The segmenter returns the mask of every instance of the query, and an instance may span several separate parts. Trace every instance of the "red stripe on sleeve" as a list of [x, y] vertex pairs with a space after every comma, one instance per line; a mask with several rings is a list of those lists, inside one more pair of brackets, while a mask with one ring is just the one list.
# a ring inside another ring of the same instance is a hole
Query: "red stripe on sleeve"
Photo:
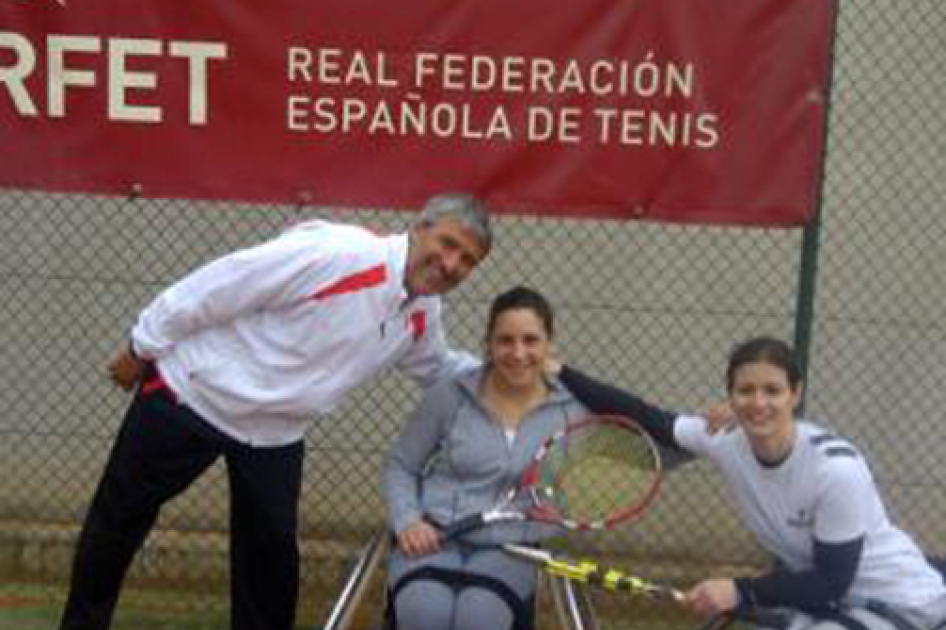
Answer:
[[412, 330], [413, 337], [415, 341], [423, 337], [426, 331], [426, 315], [425, 311], [422, 310], [411, 313], [410, 318], [410, 326]]
[[347, 276], [324, 288], [312, 295], [312, 299], [320, 300], [341, 294], [350, 293], [380, 285], [387, 280], [387, 270], [384, 264]]

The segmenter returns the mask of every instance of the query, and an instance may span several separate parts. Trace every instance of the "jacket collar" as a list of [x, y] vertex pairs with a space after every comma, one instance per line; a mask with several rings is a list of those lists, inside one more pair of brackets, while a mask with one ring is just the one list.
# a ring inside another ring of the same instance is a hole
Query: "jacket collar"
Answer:
[[389, 244], [388, 263], [392, 278], [395, 284], [395, 288], [398, 304], [403, 304], [408, 301], [408, 295], [405, 285], [405, 278], [407, 262], [409, 250], [409, 233], [403, 233], [390, 236], [387, 239]]
[[[486, 364], [460, 374], [455, 380], [462, 393], [477, 404], [482, 406], [480, 392], [487, 370]], [[557, 377], [553, 379], [545, 379], [551, 391], [543, 405], [560, 404], [572, 401], [574, 398], [568, 389], [562, 383]]]

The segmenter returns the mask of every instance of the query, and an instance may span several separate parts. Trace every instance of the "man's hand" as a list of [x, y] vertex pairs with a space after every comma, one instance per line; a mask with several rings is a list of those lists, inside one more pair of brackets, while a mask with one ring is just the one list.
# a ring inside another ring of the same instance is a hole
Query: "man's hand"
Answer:
[[725, 579], [711, 579], [701, 582], [686, 592], [685, 604], [700, 615], [714, 615], [734, 609], [738, 602], [738, 593], [733, 579], [723, 578]]
[[431, 524], [423, 520], [419, 520], [397, 535], [398, 546], [402, 552], [411, 557], [419, 556], [434, 553], [440, 550], [440, 544], [439, 531]]
[[143, 371], [143, 363], [133, 352], [126, 343], [114, 356], [108, 365], [108, 370], [110, 378], [117, 386], [126, 391], [132, 390], [138, 382], [142, 375]]

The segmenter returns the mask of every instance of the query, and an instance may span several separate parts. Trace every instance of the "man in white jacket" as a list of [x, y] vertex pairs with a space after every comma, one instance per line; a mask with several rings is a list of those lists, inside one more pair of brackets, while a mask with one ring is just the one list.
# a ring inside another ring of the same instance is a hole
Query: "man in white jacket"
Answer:
[[299, 576], [297, 528], [305, 429], [312, 417], [329, 412], [348, 392], [393, 366], [427, 385], [478, 363], [471, 355], [448, 349], [442, 327], [440, 296], [459, 285], [490, 250], [492, 238], [485, 206], [469, 195], [436, 196], [426, 204], [422, 218], [405, 234], [383, 237], [359, 227], [318, 221], [305, 223], [262, 245], [236, 252], [205, 265], [165, 290], [140, 315], [128, 343], [109, 364], [111, 377], [122, 389], [137, 389], [88, 512], [77, 547], [70, 590], [61, 625], [62, 630], [104, 630], [109, 627], [124, 575], [166, 501], [181, 493], [219, 457], [226, 458], [231, 498], [231, 626], [233, 630], [291, 630], [294, 625]]

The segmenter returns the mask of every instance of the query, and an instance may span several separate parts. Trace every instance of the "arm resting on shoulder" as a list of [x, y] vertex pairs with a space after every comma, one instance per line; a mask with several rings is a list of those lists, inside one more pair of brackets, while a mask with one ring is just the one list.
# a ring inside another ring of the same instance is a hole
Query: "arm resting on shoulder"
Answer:
[[562, 367], [559, 377], [564, 385], [573, 393], [578, 400], [594, 413], [623, 415], [636, 420], [659, 444], [675, 449], [681, 449], [674, 437], [674, 424], [677, 414], [648, 403], [631, 393], [603, 383], [567, 365]]

